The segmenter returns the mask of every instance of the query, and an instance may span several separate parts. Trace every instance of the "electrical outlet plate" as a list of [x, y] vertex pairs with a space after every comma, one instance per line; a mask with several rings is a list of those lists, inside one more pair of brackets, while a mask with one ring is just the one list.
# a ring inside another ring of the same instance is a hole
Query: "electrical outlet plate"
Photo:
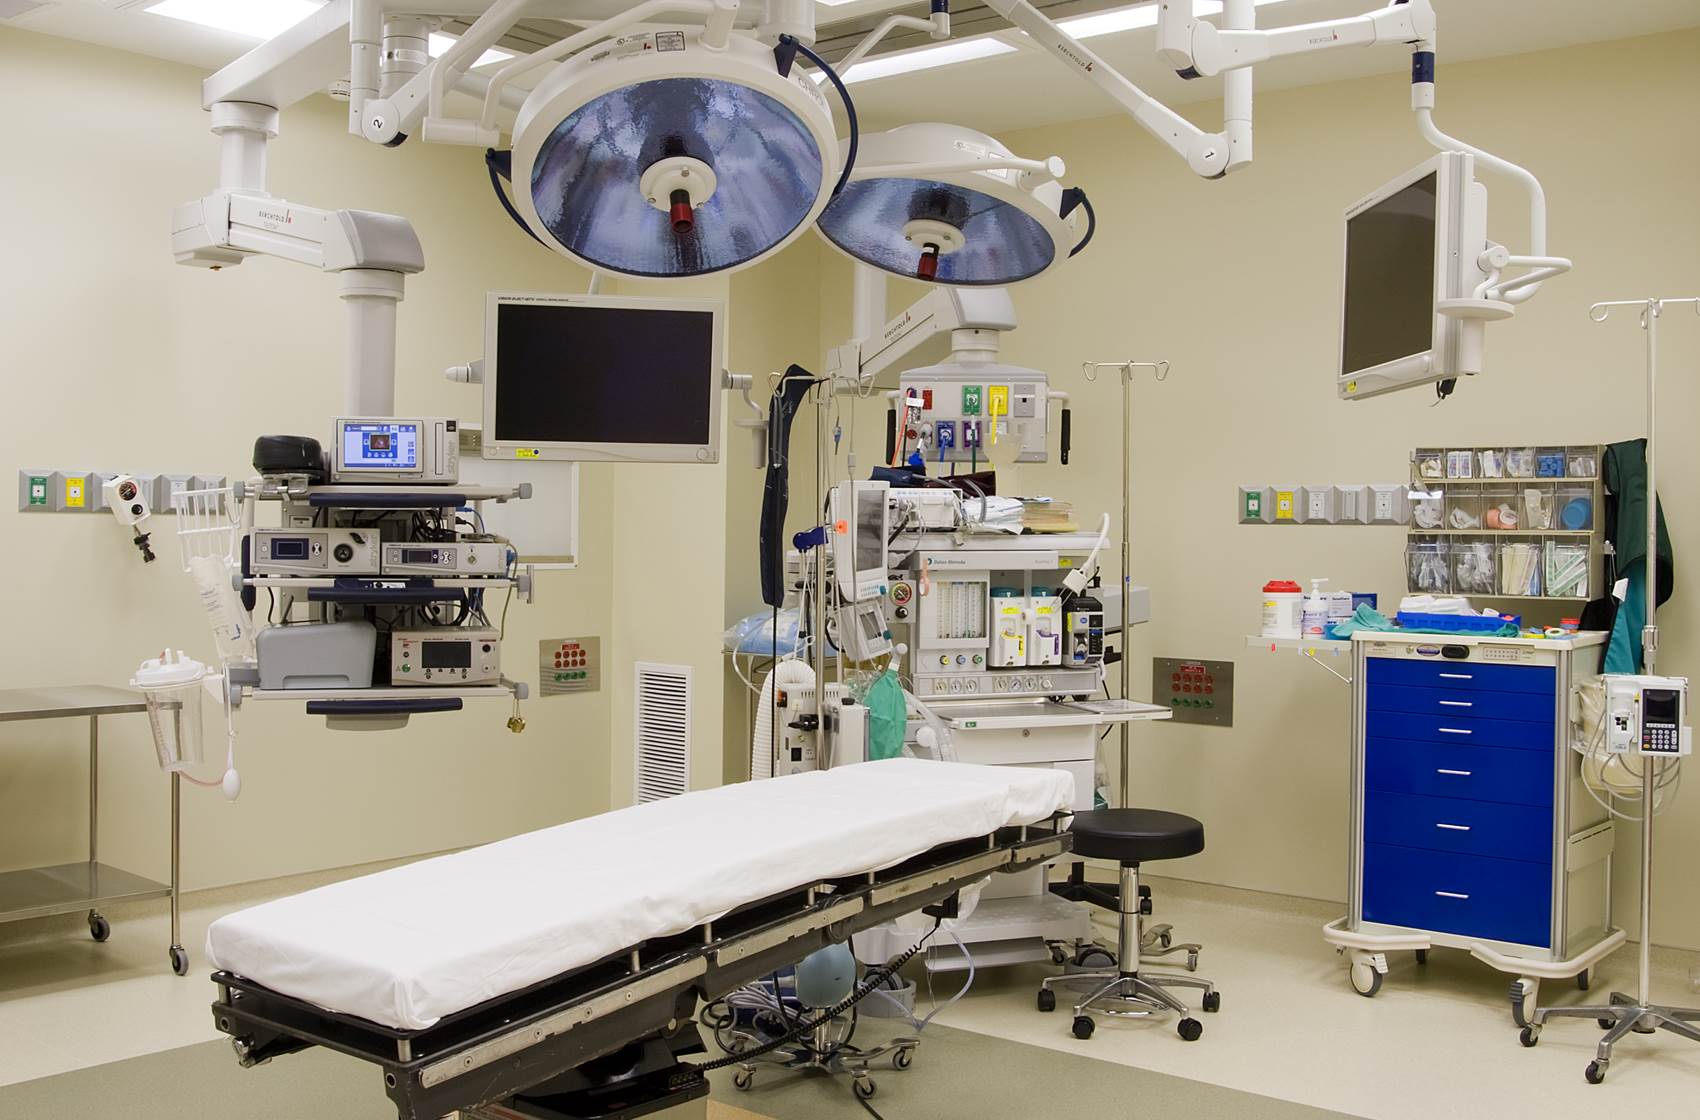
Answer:
[[1408, 525], [1410, 520], [1410, 504], [1406, 484], [1374, 484], [1368, 487], [1370, 496], [1367, 523], [1374, 525]]
[[1367, 524], [1371, 505], [1368, 486], [1360, 485], [1336, 485], [1335, 490], [1335, 498], [1336, 524]]
[[1337, 524], [1337, 516], [1335, 488], [1330, 484], [1308, 485], [1300, 488], [1296, 520], [1303, 524]]
[[1273, 493], [1268, 487], [1254, 486], [1239, 486], [1236, 505], [1239, 524], [1270, 524], [1274, 518]]

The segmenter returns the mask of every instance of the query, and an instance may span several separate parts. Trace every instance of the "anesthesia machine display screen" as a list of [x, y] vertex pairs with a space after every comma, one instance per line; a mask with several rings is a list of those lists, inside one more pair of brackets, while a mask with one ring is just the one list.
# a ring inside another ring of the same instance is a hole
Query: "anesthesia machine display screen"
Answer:
[[574, 305], [509, 303], [497, 307], [495, 440], [504, 442], [699, 445], [710, 443], [713, 394], [719, 391], [718, 363], [714, 350], [714, 315], [707, 311]]
[[1434, 342], [1436, 212], [1437, 174], [1433, 172], [1347, 219], [1342, 374], [1353, 374], [1429, 350]]
[[343, 440], [341, 466], [345, 469], [414, 470], [418, 465], [419, 443], [419, 426], [413, 423], [361, 423], [349, 422], [343, 426]]

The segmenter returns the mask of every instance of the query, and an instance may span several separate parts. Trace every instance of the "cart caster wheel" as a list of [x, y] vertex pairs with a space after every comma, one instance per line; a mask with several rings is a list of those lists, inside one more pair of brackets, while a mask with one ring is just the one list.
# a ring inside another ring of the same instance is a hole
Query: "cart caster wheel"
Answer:
[[1144, 916], [1150, 916], [1153, 912], [1153, 906], [1151, 897], [1147, 895], [1140, 897], [1139, 906], [1139, 913]]
[[1382, 975], [1373, 965], [1354, 963], [1350, 970], [1350, 981], [1353, 988], [1358, 994], [1366, 997], [1373, 997], [1380, 991], [1383, 981]]
[[1511, 1006], [1511, 1013], [1515, 1025], [1521, 1028], [1531, 1026], [1529, 1015], [1538, 994], [1538, 987], [1522, 978], [1516, 978], [1509, 985], [1508, 996]]
[[1079, 951], [1074, 959], [1074, 964], [1078, 967], [1086, 969], [1103, 969], [1114, 968], [1117, 963], [1115, 955], [1100, 947], [1090, 946]]
[[736, 1090], [741, 1091], [750, 1091], [753, 1083], [753, 1073], [746, 1071], [739, 1071], [733, 1075], [733, 1085]]
[[1202, 1010], [1209, 1013], [1214, 1013], [1219, 1012], [1221, 1004], [1221, 999], [1219, 991], [1207, 991], [1202, 998]]
[[1585, 1069], [1585, 1078], [1589, 1084], [1599, 1084], [1604, 1081], [1606, 1074], [1606, 1068], [1604, 1064], [1598, 1061], [1591, 1061]]
[[1203, 1031], [1202, 1025], [1198, 1020], [1188, 1017], [1180, 1020], [1177, 1025], [1177, 1032], [1180, 1038], [1189, 1042], [1197, 1041], [1202, 1035]]
[[1051, 957], [1053, 964], [1061, 966], [1066, 964], [1069, 958], [1067, 953], [1061, 946], [1053, 944], [1050, 948]]
[[1195, 950], [1188, 953], [1185, 967], [1188, 972], [1196, 972], [1198, 967], [1199, 959], [1199, 955]]
[[908, 1048], [901, 1048], [894, 1053], [892, 1064], [895, 1070], [906, 1070], [913, 1064], [914, 1056], [913, 1050]]
[[877, 1085], [872, 1079], [863, 1077], [853, 1082], [853, 1092], [859, 1099], [868, 1100], [875, 1096], [877, 1091]]
[[1422, 965], [1426, 965], [1428, 958], [1428, 949], [1417, 949], [1415, 952], [1415, 959], [1417, 964]]
[[172, 946], [169, 951], [169, 955], [172, 971], [179, 976], [186, 976], [189, 969], [189, 961], [185, 950], [179, 946]]
[[1591, 983], [1591, 975], [1590, 970], [1585, 969], [1575, 977], [1575, 982], [1578, 990], [1586, 992], [1590, 989]]
[[1073, 1019], [1072, 1032], [1077, 1039], [1085, 1040], [1092, 1037], [1095, 1029], [1095, 1021], [1088, 1015], [1078, 1015]]
[[1165, 950], [1169, 948], [1172, 943], [1172, 934], [1166, 930], [1157, 936], [1156, 941], [1159, 948]]
[[1608, 1018], [1601, 1018], [1596, 1020], [1598, 1026], [1603, 1030], [1609, 1030], [1615, 1025], [1616, 1020]]
[[1539, 1032], [1537, 1028], [1531, 1025], [1523, 1028], [1519, 1035], [1519, 1040], [1522, 1046], [1529, 1048], [1536, 1046], [1539, 1040]]
[[87, 918], [90, 934], [94, 941], [103, 943], [110, 937], [111, 929], [109, 921], [97, 911], [90, 911]]
[[1042, 988], [1038, 991], [1036, 1002], [1038, 1011], [1045, 1013], [1054, 1012], [1056, 1005], [1056, 995], [1050, 988]]

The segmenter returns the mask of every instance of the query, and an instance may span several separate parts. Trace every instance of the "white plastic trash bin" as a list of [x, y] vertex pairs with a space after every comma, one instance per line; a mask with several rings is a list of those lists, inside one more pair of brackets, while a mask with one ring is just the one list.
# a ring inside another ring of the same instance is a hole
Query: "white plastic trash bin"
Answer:
[[159, 658], [145, 660], [130, 683], [144, 693], [155, 746], [160, 765], [165, 771], [184, 771], [200, 763], [203, 758], [201, 715], [203, 683], [207, 675], [207, 666], [178, 651], [165, 650]]

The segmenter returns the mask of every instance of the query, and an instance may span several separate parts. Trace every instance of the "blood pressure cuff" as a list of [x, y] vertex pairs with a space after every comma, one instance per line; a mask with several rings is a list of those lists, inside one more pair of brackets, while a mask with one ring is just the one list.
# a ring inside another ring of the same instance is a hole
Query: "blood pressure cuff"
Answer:
[[816, 380], [813, 374], [794, 363], [787, 369], [779, 387], [775, 390], [769, 412], [767, 436], [767, 464], [760, 524], [759, 561], [763, 603], [777, 608], [783, 600], [784, 528], [788, 506], [788, 456], [792, 423], [803, 399]]

